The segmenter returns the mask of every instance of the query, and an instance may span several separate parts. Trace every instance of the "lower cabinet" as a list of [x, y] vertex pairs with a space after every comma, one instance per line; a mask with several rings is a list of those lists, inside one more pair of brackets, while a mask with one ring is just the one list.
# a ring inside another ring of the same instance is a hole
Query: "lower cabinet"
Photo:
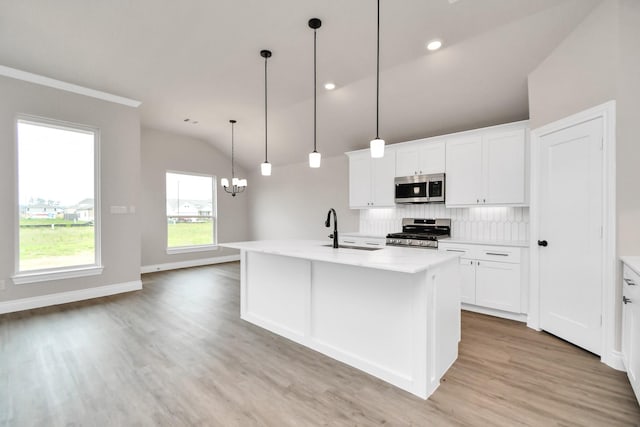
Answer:
[[460, 253], [461, 295], [461, 302], [466, 306], [462, 308], [483, 308], [496, 310], [488, 313], [509, 318], [508, 313], [519, 315], [527, 311], [527, 299], [526, 272], [521, 263], [523, 248], [513, 247], [449, 243], [439, 242], [439, 250], [445, 252]]
[[622, 339], [622, 350], [623, 362], [627, 371], [628, 377], [637, 398], [640, 403], [640, 274], [638, 274], [626, 265], [623, 266], [623, 282], [622, 286], [623, 300]]

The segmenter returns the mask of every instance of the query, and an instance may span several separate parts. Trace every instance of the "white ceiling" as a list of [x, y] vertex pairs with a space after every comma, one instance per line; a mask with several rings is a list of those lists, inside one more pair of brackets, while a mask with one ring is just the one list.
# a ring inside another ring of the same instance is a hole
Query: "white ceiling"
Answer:
[[[179, 1], [137, 0], [0, 0], [0, 64], [141, 101], [142, 125], [205, 139], [228, 155], [230, 148], [229, 119], [236, 118], [236, 153], [239, 163], [254, 171], [264, 159], [263, 61], [258, 52], [264, 48], [274, 51], [269, 63], [269, 159], [274, 165], [304, 161], [312, 148], [313, 32], [307, 25], [308, 18], [319, 17], [324, 23], [318, 31], [318, 82], [334, 81], [339, 87], [330, 93], [319, 87], [318, 112], [318, 149], [325, 157], [365, 147], [375, 134], [375, 0], [187, 0]], [[381, 55], [380, 136], [390, 143], [527, 118], [528, 114], [526, 77], [600, 0], [427, 0], [381, 0]], [[435, 37], [446, 43], [441, 51], [429, 53], [424, 44]], [[197, 125], [184, 123], [186, 117], [199, 121]]]

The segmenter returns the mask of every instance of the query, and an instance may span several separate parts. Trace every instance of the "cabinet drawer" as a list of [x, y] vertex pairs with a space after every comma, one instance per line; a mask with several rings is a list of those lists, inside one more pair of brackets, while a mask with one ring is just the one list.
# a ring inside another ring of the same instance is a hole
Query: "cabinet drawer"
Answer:
[[635, 289], [640, 289], [640, 276], [632, 270], [626, 265], [624, 265], [623, 270], [623, 286], [631, 291]]
[[344, 245], [350, 245], [366, 247], [384, 247], [386, 244], [386, 238], [363, 237], [343, 236], [339, 236], [339, 244]]
[[439, 252], [445, 252], [459, 255], [463, 258], [475, 258], [475, 247], [471, 246], [456, 244], [451, 244], [439, 242], [438, 247]]
[[497, 246], [493, 247], [489, 246], [479, 246], [476, 251], [475, 256], [478, 260], [512, 263], [520, 263], [521, 255], [520, 257], [521, 252], [520, 248], [514, 247], [503, 247]]

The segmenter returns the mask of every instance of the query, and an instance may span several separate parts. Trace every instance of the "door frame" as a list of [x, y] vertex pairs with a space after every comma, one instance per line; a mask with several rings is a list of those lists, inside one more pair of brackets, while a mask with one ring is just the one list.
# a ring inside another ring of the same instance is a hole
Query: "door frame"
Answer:
[[616, 241], [616, 102], [612, 100], [532, 130], [531, 137], [530, 222], [530, 275], [528, 327], [540, 330], [540, 296], [538, 240], [540, 223], [540, 169], [540, 147], [543, 136], [595, 119], [602, 118], [603, 134], [602, 178], [603, 182], [602, 218], [603, 222], [602, 255], [602, 342], [601, 361], [615, 369], [624, 370], [621, 353], [615, 349], [616, 335], [616, 286], [617, 282]]

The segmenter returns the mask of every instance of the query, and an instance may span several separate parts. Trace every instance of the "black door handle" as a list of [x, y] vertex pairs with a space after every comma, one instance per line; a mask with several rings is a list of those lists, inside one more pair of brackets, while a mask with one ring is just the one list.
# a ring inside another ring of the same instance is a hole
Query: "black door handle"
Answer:
[[545, 240], [538, 240], [538, 245], [544, 247], [548, 246], [548, 242]]

